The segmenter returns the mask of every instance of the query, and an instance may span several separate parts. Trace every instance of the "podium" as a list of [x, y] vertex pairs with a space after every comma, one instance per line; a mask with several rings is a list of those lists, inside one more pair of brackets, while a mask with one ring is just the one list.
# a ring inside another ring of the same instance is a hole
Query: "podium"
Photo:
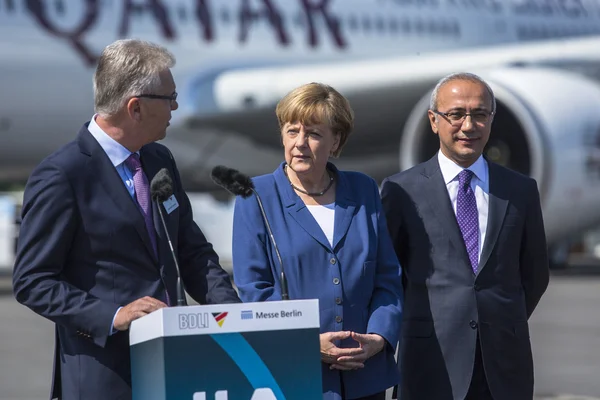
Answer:
[[247, 303], [163, 308], [132, 322], [130, 329], [130, 346], [133, 400], [301, 400], [322, 399], [322, 388], [319, 334], [319, 312], [317, 300], [294, 300], [254, 303]]

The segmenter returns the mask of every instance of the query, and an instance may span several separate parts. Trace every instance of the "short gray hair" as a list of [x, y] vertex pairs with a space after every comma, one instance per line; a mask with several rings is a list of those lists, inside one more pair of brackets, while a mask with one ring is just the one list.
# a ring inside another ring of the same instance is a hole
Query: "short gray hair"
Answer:
[[496, 112], [496, 101], [495, 96], [490, 86], [480, 77], [472, 73], [463, 72], [459, 72], [448, 75], [439, 80], [431, 94], [430, 101], [430, 110], [437, 110], [438, 102], [438, 95], [441, 88], [446, 84], [450, 82], [459, 80], [464, 81], [468, 81], [472, 82], [479, 83], [485, 86], [491, 98], [492, 102], [492, 112]]
[[107, 46], [103, 51], [99, 59], [97, 68], [94, 77], [94, 94], [95, 112], [104, 117], [116, 115], [128, 98], [142, 94], [149, 94], [161, 87], [160, 72], [171, 68], [175, 65], [175, 57], [166, 48], [150, 42], [134, 39], [128, 39], [117, 41]]

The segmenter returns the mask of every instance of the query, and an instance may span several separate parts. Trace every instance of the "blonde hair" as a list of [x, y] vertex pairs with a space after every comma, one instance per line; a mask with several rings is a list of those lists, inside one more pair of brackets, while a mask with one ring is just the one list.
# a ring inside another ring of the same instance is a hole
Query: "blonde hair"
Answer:
[[315, 82], [303, 85], [293, 90], [289, 93], [277, 104], [276, 113], [281, 131], [286, 123], [301, 123], [305, 125], [309, 125], [326, 123], [332, 130], [334, 134], [339, 134], [340, 138], [338, 147], [331, 157], [338, 157], [341, 153], [343, 147], [353, 129], [354, 123], [354, 113], [348, 100], [332, 87], [328, 85]]

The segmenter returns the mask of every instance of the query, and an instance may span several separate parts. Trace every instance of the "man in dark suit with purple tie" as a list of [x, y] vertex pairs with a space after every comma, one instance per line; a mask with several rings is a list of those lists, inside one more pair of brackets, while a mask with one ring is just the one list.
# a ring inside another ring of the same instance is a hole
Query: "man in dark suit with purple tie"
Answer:
[[[137, 40], [120, 40], [106, 47], [101, 55], [94, 78], [95, 115], [80, 131], [76, 139], [45, 159], [32, 173], [25, 190], [20, 234], [13, 278], [16, 300], [56, 323], [56, 341], [52, 399], [130, 399], [132, 395], [129, 353], [129, 327], [131, 322], [162, 307], [176, 305], [177, 270], [171, 255], [157, 207], [164, 207], [165, 222], [179, 263], [186, 290], [199, 304], [240, 302], [226, 272], [220, 267], [217, 255], [193, 220], [191, 206], [181, 184], [175, 161], [167, 148], [154, 142], [165, 137], [172, 111], [177, 109], [175, 85], [170, 69], [176, 63], [172, 54], [160, 46]], [[163, 205], [151, 201], [149, 182], [163, 167], [168, 170], [173, 180], [174, 194]]]
[[489, 137], [496, 105], [492, 89], [480, 78], [472, 74], [458, 73], [442, 79], [432, 93], [428, 115], [433, 132], [439, 136], [441, 150], [430, 160], [385, 180], [382, 187], [382, 201], [395, 250], [404, 272], [403, 278], [405, 299], [399, 361], [401, 372], [401, 400], [407, 400], [531, 400], [533, 396], [533, 364], [528, 326], [528, 320], [546, 289], [549, 278], [546, 242], [538, 189], [534, 180], [486, 160], [482, 154]]

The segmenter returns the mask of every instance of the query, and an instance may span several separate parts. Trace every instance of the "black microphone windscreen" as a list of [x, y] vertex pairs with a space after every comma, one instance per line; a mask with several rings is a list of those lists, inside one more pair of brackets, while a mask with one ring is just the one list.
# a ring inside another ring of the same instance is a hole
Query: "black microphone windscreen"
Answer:
[[151, 182], [150, 187], [151, 193], [151, 197], [159, 202], [163, 202], [167, 200], [173, 193], [173, 183], [168, 170], [166, 168], [162, 168], [154, 177]]
[[234, 169], [223, 166], [217, 166], [213, 168], [211, 175], [213, 181], [218, 185], [224, 188], [232, 194], [246, 198], [252, 195], [254, 187], [253, 183], [250, 177], [247, 176]]

